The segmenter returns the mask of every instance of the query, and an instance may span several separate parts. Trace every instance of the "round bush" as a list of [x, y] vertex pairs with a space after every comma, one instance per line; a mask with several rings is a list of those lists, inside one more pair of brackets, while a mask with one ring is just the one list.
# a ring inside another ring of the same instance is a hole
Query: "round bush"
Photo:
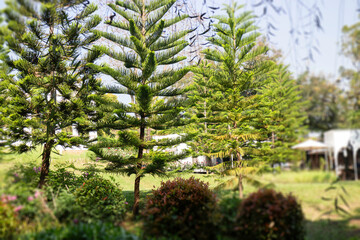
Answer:
[[12, 236], [16, 230], [18, 225], [18, 220], [17, 222], [16, 214], [12, 206], [0, 200], [0, 239], [11, 239]]
[[235, 230], [240, 239], [259, 239], [294, 240], [303, 240], [305, 235], [304, 226], [304, 216], [300, 205], [292, 195], [285, 196], [281, 193], [270, 189], [262, 189], [252, 194], [242, 202], [240, 206], [237, 221], [236, 220], [237, 226]]
[[126, 210], [125, 205], [125, 200], [124, 196], [121, 191], [118, 187], [108, 180], [98, 177], [94, 177], [84, 182], [82, 186], [75, 191], [76, 203], [81, 209], [82, 215], [80, 220], [84, 220], [88, 222], [91, 222], [95, 220], [107, 220], [111, 221], [116, 220], [122, 220]]
[[177, 178], [172, 181], [162, 182], [160, 188], [152, 191], [152, 195], [148, 196], [145, 208], [142, 214], [144, 218], [144, 236], [173, 238], [176, 237], [182, 239], [214, 239], [216, 236], [216, 221], [220, 218], [217, 215], [217, 204], [215, 194], [209, 189], [207, 184], [192, 177], [188, 179]]

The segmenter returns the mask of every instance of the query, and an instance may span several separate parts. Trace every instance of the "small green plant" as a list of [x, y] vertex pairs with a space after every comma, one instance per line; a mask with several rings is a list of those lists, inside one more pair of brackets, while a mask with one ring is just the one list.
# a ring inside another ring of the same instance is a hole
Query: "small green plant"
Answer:
[[3, 196], [1, 200], [0, 201], [0, 239], [11, 239], [16, 230], [18, 225], [18, 221], [16, 215], [16, 213], [14, 209], [11, 205], [6, 202], [7, 201], [4, 196]]
[[125, 203], [125, 199], [121, 189], [110, 181], [99, 177], [94, 177], [84, 182], [82, 186], [75, 191], [76, 203], [81, 209], [82, 214], [81, 219], [82, 220], [89, 222], [96, 220], [107, 220], [111, 221], [116, 220], [122, 220], [124, 216], [126, 210]]
[[259, 239], [274, 240], [303, 240], [305, 236], [304, 225], [304, 216], [300, 205], [292, 195], [285, 196], [281, 193], [270, 189], [261, 189], [257, 192], [253, 193], [242, 202], [239, 209], [239, 213], [237, 218], [235, 231], [240, 239], [247, 240]]
[[209, 189], [207, 184], [193, 177], [187, 179], [177, 178], [172, 181], [162, 182], [160, 187], [156, 190], [152, 190], [152, 195], [148, 196], [145, 208], [142, 214], [144, 218], [144, 235], [154, 237], [165, 237], [169, 238], [178, 237], [181, 239], [211, 239], [216, 237], [216, 222], [220, 219], [217, 213], [217, 203], [215, 194]]

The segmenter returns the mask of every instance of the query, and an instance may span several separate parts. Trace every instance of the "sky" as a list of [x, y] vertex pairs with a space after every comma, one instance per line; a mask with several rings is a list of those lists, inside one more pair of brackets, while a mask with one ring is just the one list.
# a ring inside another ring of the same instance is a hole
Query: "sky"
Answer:
[[[322, 73], [330, 78], [330, 80], [335, 80], [338, 74], [338, 70], [341, 65], [349, 67], [351, 63], [347, 61], [345, 57], [341, 55], [341, 40], [342, 34], [341, 30], [344, 25], [351, 25], [360, 20], [359, 15], [360, 1], [356, 0], [328, 0], [324, 1], [306, 0], [301, 1], [308, 6], [314, 6], [315, 1], [316, 2], [322, 16], [320, 22], [323, 30], [317, 31], [315, 23], [315, 16], [306, 16], [310, 13], [303, 7], [296, 4], [294, 0], [273, 1], [286, 9], [286, 13], [279, 14], [273, 14], [274, 19], [269, 21], [274, 21], [274, 25], [279, 29], [274, 31], [275, 36], [270, 38], [275, 47], [281, 49], [285, 57], [284, 62], [290, 65], [290, 68], [296, 75], [299, 74], [308, 68], [310, 72], [318, 74]], [[313, 30], [314, 34], [306, 37], [304, 33], [294, 37], [290, 34], [291, 26], [298, 26], [296, 30], [301, 30], [309, 32]], [[312, 49], [313, 61], [303, 60], [308, 54], [309, 48], [317, 46], [318, 52]], [[264, 24], [266, 27], [266, 18], [260, 23], [264, 28]], [[300, 43], [296, 45], [294, 39], [298, 37]], [[258, 14], [263, 9], [256, 9]], [[289, 6], [287, 3], [292, 2], [293, 4]], [[248, 9], [253, 8], [248, 5], [247, 6]], [[246, 2], [255, 2], [249, 0]], [[310, 21], [310, 25], [306, 26]]]
[[[238, 4], [245, 4], [244, 10], [254, 10], [256, 15], [260, 16], [257, 21], [262, 33], [266, 34], [266, 26], [270, 23], [278, 29], [272, 30], [273, 36], [269, 35], [269, 39], [272, 45], [276, 48], [281, 49], [284, 56], [283, 62], [289, 65], [290, 69], [296, 76], [307, 70], [316, 74], [324, 74], [330, 80], [335, 80], [338, 76], [338, 70], [340, 66], [345, 66], [350, 67], [350, 63], [341, 54], [341, 28], [345, 25], [351, 25], [360, 20], [358, 17], [360, 6], [360, 0], [272, 0], [274, 6], [280, 7], [284, 10], [277, 14], [269, 4], [267, 6], [267, 13], [263, 16], [265, 4], [263, 4], [258, 7], [253, 6], [260, 2], [272, 2], [268, 0], [238, 0]], [[198, 12], [203, 11], [202, 5], [205, 1], [208, 6], [220, 6], [224, 3], [228, 4], [232, 0], [187, 0], [194, 2], [194, 7]], [[320, 15], [320, 22], [323, 30], [317, 30], [315, 26], [315, 15]], [[312, 49], [313, 61], [303, 59], [309, 56], [309, 49]], [[5, 0], [0, 0], [0, 9], [5, 6]], [[296, 31], [290, 34], [292, 26]], [[296, 44], [296, 38], [298, 38], [298, 44]], [[315, 11], [318, 6], [319, 12]], [[299, 2], [305, 3], [301, 6]], [[318, 48], [315, 51], [314, 47]]]
[[[340, 66], [345, 66], [350, 67], [351, 63], [341, 54], [341, 40], [342, 34], [341, 30], [344, 25], [351, 25], [360, 20], [359, 16], [360, 12], [360, 0], [254, 0], [238, 0], [237, 3], [245, 5], [243, 9], [254, 11], [258, 17], [257, 24], [260, 28], [260, 32], [266, 35], [266, 30], [269, 23], [278, 29], [271, 29], [274, 36], [268, 35], [272, 46], [281, 50], [284, 56], [283, 62], [289, 65], [290, 69], [296, 76], [307, 70], [313, 73], [325, 75], [331, 81], [338, 79], [338, 70]], [[207, 1], [207, 5], [211, 5], [222, 6], [222, 4], [230, 4], [232, 0], [194, 0], [198, 4], [197, 8], [201, 8], [203, 1]], [[319, 17], [322, 30], [317, 29], [315, 23], [317, 15]], [[271, 1], [274, 6], [283, 10], [278, 13], [271, 6]], [[306, 59], [309, 55], [310, 48], [313, 56], [313, 61]], [[266, 6], [266, 14], [264, 15], [264, 9]], [[255, 6], [262, 2], [259, 6]], [[291, 35], [291, 28], [293, 30]]]

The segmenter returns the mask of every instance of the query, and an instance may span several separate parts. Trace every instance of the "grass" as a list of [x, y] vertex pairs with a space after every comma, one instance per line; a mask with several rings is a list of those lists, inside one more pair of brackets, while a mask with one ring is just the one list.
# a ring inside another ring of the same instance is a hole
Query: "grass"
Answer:
[[[250, 176], [265, 184], [272, 184], [273, 188], [286, 194], [292, 194], [297, 197], [301, 204], [307, 221], [306, 225], [307, 231], [306, 239], [311, 240], [324, 239], [333, 240], [360, 240], [360, 206], [360, 186], [359, 182], [350, 181], [340, 182], [336, 184], [336, 188], [329, 191], [325, 191], [336, 178], [333, 172], [311, 171], [292, 172], [283, 172], [276, 174], [269, 173], [261, 176]], [[51, 164], [51, 170], [58, 166], [72, 165], [79, 171], [86, 168], [90, 164], [95, 164], [100, 170], [100, 174], [107, 178], [112, 178], [121, 186], [129, 204], [129, 211], [133, 202], [133, 186], [135, 178], [116, 174], [112, 174], [102, 171], [106, 163], [92, 161], [89, 153], [85, 152], [66, 152], [61, 156], [53, 154], [53, 158]], [[235, 181], [230, 181], [233, 177], [229, 176], [224, 178], [214, 175], [207, 175], [187, 173], [180, 173], [167, 177], [155, 177], [150, 175], [142, 178], [140, 186], [141, 194], [141, 201], [140, 206], [143, 206], [146, 195], [150, 194], [152, 189], [159, 187], [161, 182], [178, 177], [188, 178], [193, 176], [209, 183], [209, 187], [213, 189], [220, 184], [227, 181], [231, 183], [217, 192], [220, 199], [228, 195], [237, 194], [233, 189], [237, 189]], [[0, 187], [4, 186], [5, 182], [4, 176], [9, 169], [16, 164], [22, 164], [32, 162], [40, 165], [41, 159], [40, 148], [34, 151], [26, 154], [12, 154], [3, 150], [0, 154]], [[334, 210], [334, 203], [333, 199], [341, 193], [350, 207], [347, 207], [345, 203], [339, 200], [339, 205], [349, 212], [349, 215], [339, 215], [333, 211], [324, 215], [324, 213]], [[257, 190], [251, 183], [244, 182], [245, 196]], [[321, 197], [326, 197], [332, 199], [331, 201], [324, 201]], [[343, 192], [342, 187], [344, 187], [349, 194]]]

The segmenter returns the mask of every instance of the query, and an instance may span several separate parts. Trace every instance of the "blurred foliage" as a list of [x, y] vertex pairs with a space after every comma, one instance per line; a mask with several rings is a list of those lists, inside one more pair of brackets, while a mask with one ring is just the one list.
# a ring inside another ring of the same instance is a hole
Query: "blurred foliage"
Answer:
[[326, 77], [321, 75], [317, 76], [307, 72], [299, 76], [298, 81], [301, 90], [302, 100], [307, 104], [305, 110], [307, 116], [306, 123], [311, 131], [325, 131], [339, 127], [345, 124], [346, 120], [345, 113], [345, 96], [343, 95], [341, 90], [336, 83], [330, 82]]
[[91, 239], [102, 240], [136, 240], [140, 238], [129, 233], [121, 227], [115, 226], [114, 224], [108, 223], [94, 222], [96, 223], [85, 223], [71, 224], [66, 226], [48, 229], [44, 231], [40, 232], [23, 235], [18, 238], [24, 240], [51, 240], [55, 239], [60, 240], [87, 240]]
[[347, 197], [349, 197], [349, 194], [345, 187], [341, 183], [339, 178], [332, 182], [331, 182], [330, 186], [325, 189], [325, 196], [322, 196], [321, 200], [333, 202], [333, 209], [330, 210], [323, 213], [323, 215], [329, 215], [334, 212], [342, 216], [350, 216], [350, 214], [348, 210], [350, 209], [350, 206], [348, 202]]
[[360, 20], [358, 22], [350, 26], [344, 26], [342, 30], [343, 34], [342, 48], [342, 52], [351, 62], [353, 66], [347, 67], [340, 67], [340, 72], [341, 76], [349, 87], [346, 91], [347, 111], [346, 118], [347, 116], [347, 126], [354, 128], [360, 128], [360, 40]]
[[239, 239], [250, 240], [256, 239], [279, 240], [303, 240], [305, 236], [304, 216], [300, 205], [297, 201], [294, 196], [290, 195], [286, 196], [271, 189], [261, 189], [257, 192], [253, 193], [243, 200], [239, 208], [236, 222], [235, 231]]
[[17, 228], [19, 224], [15, 210], [14, 212], [14, 207], [8, 202], [10, 202], [7, 196], [2, 196], [0, 202], [0, 239], [12, 239], [13, 236], [16, 232]]

